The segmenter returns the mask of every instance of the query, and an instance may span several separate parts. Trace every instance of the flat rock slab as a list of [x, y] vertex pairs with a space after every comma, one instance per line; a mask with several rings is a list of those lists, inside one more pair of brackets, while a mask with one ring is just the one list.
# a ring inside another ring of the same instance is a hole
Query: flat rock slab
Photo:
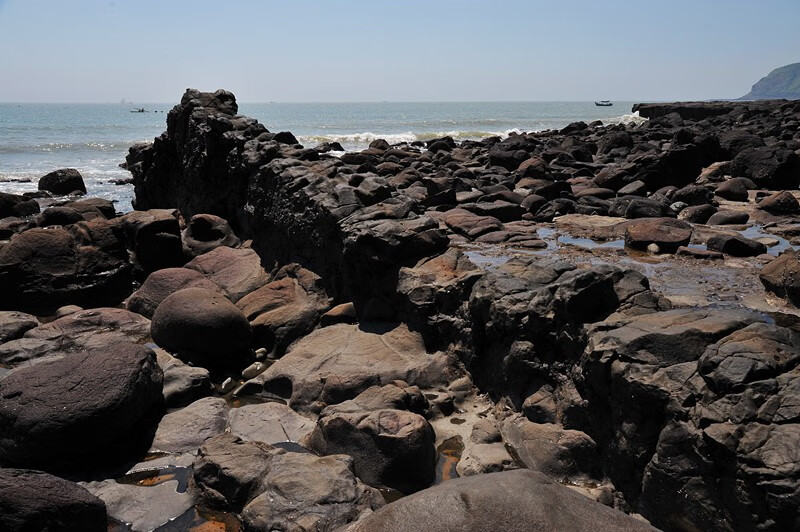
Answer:
[[338, 324], [315, 331], [293, 344], [285, 356], [277, 361], [266, 371], [251, 381], [253, 387], [285, 398], [294, 410], [317, 413], [330, 404], [335, 404], [354, 397], [369, 387], [399, 380], [424, 388], [447, 383], [455, 379], [457, 373], [453, 360], [443, 353], [427, 354], [420, 334], [411, 331], [403, 324], [363, 323], [359, 325]]
[[594, 357], [604, 357], [606, 353], [617, 352], [628, 361], [649, 364], [664, 367], [683, 362], [696, 361], [703, 353], [708, 345], [735, 331], [755, 322], [764, 321], [763, 317], [752, 312], [714, 309], [676, 309], [663, 312], [654, 313], [623, 320], [617, 323], [618, 327], [610, 330], [603, 330], [591, 337], [586, 352]]
[[126, 341], [134, 343], [145, 343], [150, 337], [150, 320], [142, 316], [123, 309], [113, 308], [96, 308], [70, 314], [44, 325], [35, 328], [25, 333], [24, 337], [56, 342], [63, 348], [72, 346], [82, 348], [88, 348], [101, 347], [115, 341]]
[[556, 530], [568, 530], [578, 532], [593, 532], [599, 530], [610, 532], [656, 531], [652, 527], [623, 513], [591, 500], [549, 479], [543, 474], [526, 470], [517, 470], [469, 477], [451, 480], [403, 498], [369, 515], [345, 529], [346, 532], [370, 532], [380, 530], [399, 532], [429, 530], [440, 532], [459, 532], [469, 530], [502, 530], [506, 532], [548, 532]]
[[645, 249], [651, 244], [656, 244], [662, 252], [675, 252], [679, 247], [688, 245], [692, 235], [692, 228], [688, 223], [670, 218], [645, 218], [627, 223], [625, 230], [625, 245], [637, 249]]
[[79, 485], [52, 475], [38, 471], [8, 468], [0, 468], [0, 529], [6, 531], [65, 530], [77, 530], [91, 532], [103, 532], [107, 530], [107, 517], [105, 503]]
[[153, 486], [140, 486], [132, 484], [121, 484], [111, 480], [96, 482], [90, 482], [85, 484], [86, 489], [105, 502], [109, 516], [123, 523], [129, 524], [134, 532], [149, 532], [188, 511], [194, 504], [193, 497], [186, 491], [178, 491], [179, 484], [177, 480], [172, 480], [160, 483]]
[[186, 407], [164, 416], [158, 426], [152, 443], [151, 452], [161, 452], [180, 453], [192, 451], [198, 449], [206, 440], [223, 432], [227, 425], [228, 409], [226, 401], [221, 398], [208, 397], [195, 401]]
[[315, 422], [297, 413], [287, 406], [276, 402], [269, 402], [264, 404], [247, 405], [240, 408], [231, 409], [229, 418], [230, 432], [245, 441], [258, 441], [270, 444], [288, 441], [298, 442], [310, 433], [316, 426]]
[[157, 348], [156, 352], [158, 363], [164, 373], [163, 388], [163, 394], [167, 408], [174, 408], [188, 405], [197, 399], [213, 394], [214, 389], [210, 377], [210, 373], [207, 369], [185, 364], [165, 351]]

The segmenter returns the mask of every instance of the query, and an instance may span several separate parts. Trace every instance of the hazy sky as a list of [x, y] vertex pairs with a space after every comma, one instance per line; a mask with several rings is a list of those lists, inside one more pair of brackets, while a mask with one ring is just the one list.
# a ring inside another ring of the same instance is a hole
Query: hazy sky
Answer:
[[208, 90], [227, 87], [243, 102], [290, 101], [348, 101], [659, 100], [731, 98], [745, 94], [753, 83], [777, 66], [800, 61], [800, 0], [659, 0], [547, 1], [457, 0], [351, 1], [245, 0], [0, 0], [0, 102], [106, 102], [111, 101], [174, 102], [187, 86]]

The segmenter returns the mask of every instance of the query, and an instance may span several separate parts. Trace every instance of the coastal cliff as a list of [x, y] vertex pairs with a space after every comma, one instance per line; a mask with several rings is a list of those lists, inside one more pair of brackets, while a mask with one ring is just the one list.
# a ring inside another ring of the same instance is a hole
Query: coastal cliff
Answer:
[[772, 71], [766, 76], [753, 85], [751, 91], [739, 99], [746, 100], [779, 99], [800, 99], [800, 63], [793, 63], [776, 69]]

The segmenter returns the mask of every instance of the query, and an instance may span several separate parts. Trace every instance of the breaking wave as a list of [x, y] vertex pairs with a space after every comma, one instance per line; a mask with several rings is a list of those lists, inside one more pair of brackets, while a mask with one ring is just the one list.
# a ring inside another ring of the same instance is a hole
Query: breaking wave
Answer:
[[606, 119], [604, 121], [605, 124], [640, 124], [645, 122], [649, 119], [639, 116], [638, 110], [636, 112]]
[[513, 133], [518, 133], [522, 131], [516, 128], [503, 131], [458, 131], [424, 132], [415, 133], [411, 131], [399, 133], [380, 133], [366, 132], [346, 134], [299, 135], [298, 140], [303, 144], [310, 147], [327, 142], [339, 142], [346, 150], [363, 149], [375, 140], [380, 139], [386, 140], [389, 144], [410, 143], [417, 141], [427, 141], [448, 136], [457, 141], [470, 140], [479, 140], [494, 136], [504, 138]]

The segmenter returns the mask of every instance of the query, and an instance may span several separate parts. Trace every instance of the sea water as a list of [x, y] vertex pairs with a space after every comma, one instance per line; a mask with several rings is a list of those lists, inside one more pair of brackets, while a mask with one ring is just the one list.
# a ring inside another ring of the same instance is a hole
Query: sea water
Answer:
[[[257, 119], [273, 132], [291, 131], [304, 146], [312, 147], [323, 142], [337, 141], [347, 150], [363, 149], [379, 137], [391, 143], [427, 140], [447, 135], [457, 140], [479, 139], [497, 135], [506, 136], [513, 132], [526, 132], [560, 128], [572, 122], [602, 120], [605, 124], [639, 120], [629, 112], [633, 102], [615, 102], [614, 107], [596, 107], [593, 102], [498, 102], [418, 103], [377, 102], [373, 103], [240, 103], [239, 112]], [[84, 177], [89, 195], [114, 200], [119, 211], [131, 211], [132, 185], [114, 183], [129, 178], [130, 174], [119, 166], [134, 143], [151, 141], [165, 130], [167, 113], [173, 104], [135, 104], [136, 108], [146, 108], [146, 113], [133, 113], [131, 104], [6, 104], [0, 104], [0, 192], [21, 193], [36, 190], [38, 178], [55, 169], [68, 167], [78, 169]]]

